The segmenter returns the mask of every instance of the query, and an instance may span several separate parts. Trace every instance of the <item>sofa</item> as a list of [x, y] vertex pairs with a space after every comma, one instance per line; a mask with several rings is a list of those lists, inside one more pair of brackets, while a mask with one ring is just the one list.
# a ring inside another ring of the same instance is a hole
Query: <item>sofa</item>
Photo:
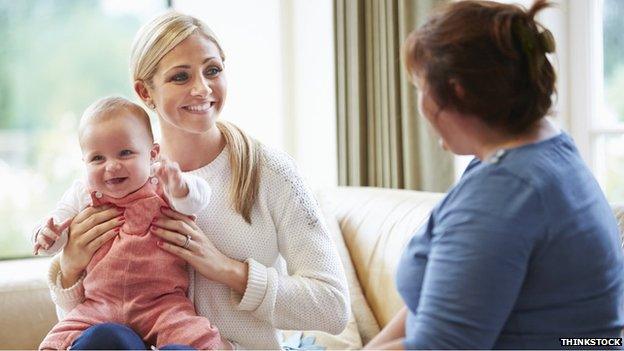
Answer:
[[[393, 315], [404, 305], [396, 290], [394, 278], [398, 260], [402, 251], [416, 230], [425, 223], [433, 206], [442, 198], [444, 194], [401, 190], [355, 187], [338, 187], [320, 190], [316, 195], [332, 238], [340, 255], [349, 284], [352, 310], [350, 321], [342, 334], [336, 336], [314, 331], [284, 331], [285, 338], [306, 338], [313, 335], [317, 343], [330, 349], [354, 349], [362, 347], [392, 319]], [[25, 260], [0, 262], [0, 349], [34, 349], [57, 320], [45, 281], [49, 258], [35, 258]], [[614, 205], [613, 210], [620, 224], [621, 234], [624, 215], [624, 207]]]

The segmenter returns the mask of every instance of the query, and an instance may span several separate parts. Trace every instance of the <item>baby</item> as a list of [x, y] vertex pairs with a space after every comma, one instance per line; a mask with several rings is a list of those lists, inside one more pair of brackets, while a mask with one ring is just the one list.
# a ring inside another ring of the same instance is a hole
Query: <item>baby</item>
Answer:
[[[189, 278], [184, 260], [159, 248], [156, 237], [149, 232], [150, 223], [160, 215], [161, 207], [169, 207], [189, 216], [202, 210], [210, 199], [211, 190], [204, 179], [181, 172], [177, 164], [162, 160], [158, 163], [159, 145], [154, 143], [148, 115], [141, 107], [123, 98], [113, 97], [99, 100], [87, 108], [80, 121], [79, 140], [87, 172], [87, 181], [76, 181], [66, 193], [47, 221], [34, 234], [35, 253], [41, 251], [48, 254], [58, 253], [67, 242], [67, 229], [73, 217], [88, 206], [112, 205], [123, 210], [124, 221], [117, 236], [103, 245], [94, 255], [87, 267], [83, 283], [85, 300], [75, 308], [53, 328], [40, 345], [40, 349], [67, 349], [85, 329], [96, 324], [112, 322], [127, 325], [141, 335], [146, 344], [161, 347], [168, 344], [186, 344], [198, 349], [221, 349], [230, 347], [230, 343], [221, 338], [217, 329], [205, 318], [196, 315], [193, 304], [187, 297]], [[156, 176], [150, 176], [151, 170]]]

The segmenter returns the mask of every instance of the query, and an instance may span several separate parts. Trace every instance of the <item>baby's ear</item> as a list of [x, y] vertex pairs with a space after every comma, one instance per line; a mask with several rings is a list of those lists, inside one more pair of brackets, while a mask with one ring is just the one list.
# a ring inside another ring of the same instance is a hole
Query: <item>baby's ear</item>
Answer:
[[150, 151], [150, 159], [151, 161], [155, 161], [159, 158], [160, 146], [158, 143], [154, 143]]

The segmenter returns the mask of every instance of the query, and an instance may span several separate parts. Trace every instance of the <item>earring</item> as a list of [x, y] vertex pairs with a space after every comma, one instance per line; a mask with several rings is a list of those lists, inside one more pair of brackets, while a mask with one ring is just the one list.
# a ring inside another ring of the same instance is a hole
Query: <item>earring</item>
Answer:
[[147, 104], [148, 108], [149, 108], [153, 110], [154, 110], [156, 106], [155, 105], [153, 102], [150, 102]]

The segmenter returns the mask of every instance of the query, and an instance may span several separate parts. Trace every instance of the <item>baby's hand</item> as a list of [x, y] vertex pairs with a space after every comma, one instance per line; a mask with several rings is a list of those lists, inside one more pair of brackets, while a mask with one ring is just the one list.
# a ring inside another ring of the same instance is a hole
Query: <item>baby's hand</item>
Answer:
[[59, 225], [54, 224], [53, 218], [49, 218], [45, 226], [40, 229], [36, 237], [36, 241], [33, 252], [36, 256], [41, 248], [46, 250], [50, 248], [50, 247], [55, 241], [59, 239], [61, 234], [64, 230], [68, 228], [73, 218], [69, 218]]
[[185, 197], [189, 191], [188, 186], [184, 180], [178, 163], [170, 161], [164, 158], [162, 158], [153, 165], [153, 173], [163, 184], [168, 193], [174, 197], [179, 198]]

